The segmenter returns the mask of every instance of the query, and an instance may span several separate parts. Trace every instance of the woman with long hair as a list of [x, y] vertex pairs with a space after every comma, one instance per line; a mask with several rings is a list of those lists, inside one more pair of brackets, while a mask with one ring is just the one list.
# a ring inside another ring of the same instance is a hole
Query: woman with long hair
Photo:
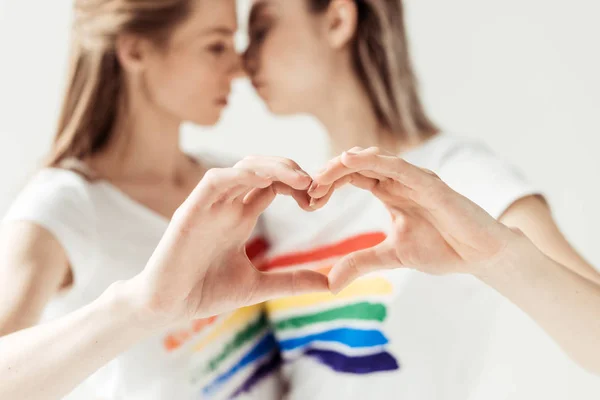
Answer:
[[[283, 199], [267, 210], [263, 221], [271, 248], [266, 270], [313, 269], [326, 271], [339, 262], [330, 273], [331, 287], [337, 292], [362, 273], [400, 266], [411, 267], [378, 272], [356, 281], [336, 296], [319, 294], [269, 301], [267, 311], [285, 361], [284, 376], [290, 380], [290, 399], [349, 398], [467, 399], [484, 365], [496, 308], [500, 300], [491, 286], [529, 312], [577, 362], [597, 372], [598, 366], [592, 353], [598, 332], [597, 303], [600, 276], [567, 242], [556, 225], [540, 191], [511, 166], [481, 144], [443, 131], [429, 116], [421, 100], [409, 48], [402, 0], [254, 0], [250, 18], [250, 45], [246, 52], [246, 66], [255, 88], [272, 112], [283, 115], [302, 113], [314, 116], [327, 129], [333, 158], [321, 173], [316, 173], [309, 192], [316, 207], [328, 200], [326, 208], [306, 216]], [[454, 233], [451, 218], [434, 224], [450, 206], [443, 201], [432, 202], [439, 210], [422, 207], [424, 187], [413, 192], [403, 186], [402, 171], [393, 169], [405, 160], [438, 175], [456, 191], [471, 200], [505, 225], [519, 230], [548, 257], [561, 265], [539, 270], [534, 262], [503, 274], [491, 269], [483, 275], [469, 262], [493, 259], [505, 242], [490, 239], [487, 251], [480, 241], [489, 231], [474, 228], [469, 236], [453, 237]], [[373, 194], [354, 187], [340, 187], [350, 179]], [[565, 316], [565, 311], [577, 303], [579, 312]]]

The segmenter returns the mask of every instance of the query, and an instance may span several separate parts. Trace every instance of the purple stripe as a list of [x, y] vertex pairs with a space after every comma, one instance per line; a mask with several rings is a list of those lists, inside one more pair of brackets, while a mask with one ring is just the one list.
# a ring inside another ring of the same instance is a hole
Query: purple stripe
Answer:
[[338, 372], [357, 374], [368, 374], [377, 372], [392, 371], [398, 370], [399, 366], [396, 360], [391, 354], [384, 352], [363, 356], [350, 357], [337, 352], [325, 350], [313, 349], [309, 349], [304, 354], [317, 359], [323, 364]]
[[277, 351], [276, 346], [277, 348], [276, 339], [272, 333], [268, 333], [265, 337], [252, 348], [247, 355], [246, 355], [236, 364], [229, 370], [216, 378], [212, 383], [203, 389], [204, 395], [211, 395], [236, 374], [244, 368], [260, 359], [269, 355], [273, 350]]
[[281, 366], [282, 362], [281, 354], [278, 350], [266, 361], [260, 365], [248, 379], [244, 383], [231, 397], [233, 399], [245, 393], [249, 392], [260, 382], [271, 374]]

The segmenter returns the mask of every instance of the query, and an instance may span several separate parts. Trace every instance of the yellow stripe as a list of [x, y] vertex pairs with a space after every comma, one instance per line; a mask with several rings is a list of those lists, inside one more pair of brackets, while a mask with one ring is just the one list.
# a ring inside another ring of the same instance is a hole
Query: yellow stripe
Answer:
[[210, 333], [199, 341], [194, 347], [194, 351], [198, 352], [211, 342], [220, 337], [228, 333], [237, 332], [241, 327], [246, 325], [250, 321], [255, 319], [258, 313], [260, 313], [262, 306], [260, 305], [256, 305], [239, 309], [226, 318], [221, 322], [216, 323], [214, 329], [210, 331]]
[[326, 293], [319, 293], [303, 295], [270, 301], [267, 304], [267, 312], [274, 313], [290, 309], [294, 309], [332, 302], [337, 300], [346, 299], [362, 296], [377, 295], [388, 295], [393, 293], [393, 286], [389, 281], [383, 278], [366, 278], [357, 280], [337, 295]]

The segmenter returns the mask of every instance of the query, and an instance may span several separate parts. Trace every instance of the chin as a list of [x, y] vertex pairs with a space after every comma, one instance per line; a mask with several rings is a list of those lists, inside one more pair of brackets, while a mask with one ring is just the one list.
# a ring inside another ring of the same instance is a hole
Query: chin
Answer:
[[212, 115], [195, 116], [195, 117], [190, 119], [188, 120], [194, 124], [202, 126], [214, 126], [220, 121], [222, 112], [219, 112]]
[[291, 108], [289, 103], [283, 102], [265, 101], [268, 110], [273, 114], [280, 116], [290, 116], [299, 114], [302, 112], [292, 107]]

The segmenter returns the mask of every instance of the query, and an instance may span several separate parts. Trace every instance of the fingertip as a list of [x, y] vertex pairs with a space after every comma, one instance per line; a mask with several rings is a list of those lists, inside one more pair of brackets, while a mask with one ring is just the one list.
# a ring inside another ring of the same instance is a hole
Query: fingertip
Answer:
[[307, 175], [298, 174], [296, 179], [292, 186], [292, 188], [296, 189], [297, 190], [308, 190], [311, 186], [313, 182], [313, 181], [311, 177]]
[[358, 160], [359, 160], [360, 154], [356, 153], [348, 152], [344, 152], [341, 157], [341, 161], [343, 165], [349, 168], [356, 165]]
[[349, 283], [350, 277], [344, 273], [344, 269], [336, 265], [332, 268], [327, 275], [328, 282], [328, 286], [331, 293], [335, 295], [339, 294], [347, 285]]
[[296, 284], [295, 291], [298, 292], [329, 291], [329, 281], [327, 276], [316, 271], [305, 270], [303, 271], [299, 271], [296, 280]]

